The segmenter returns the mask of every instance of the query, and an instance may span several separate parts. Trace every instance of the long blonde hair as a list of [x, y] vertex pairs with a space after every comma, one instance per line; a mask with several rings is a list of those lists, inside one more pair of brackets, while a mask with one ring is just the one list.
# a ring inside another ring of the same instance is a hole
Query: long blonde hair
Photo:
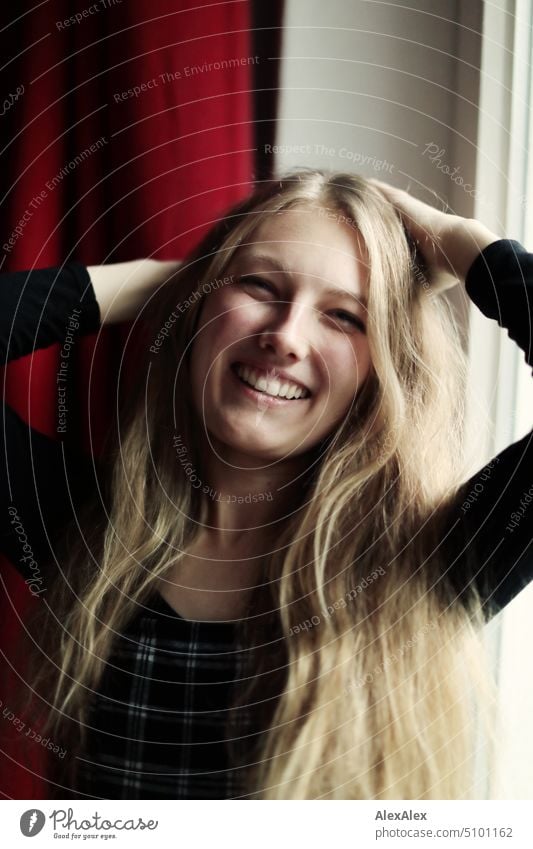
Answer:
[[485, 619], [473, 582], [459, 601], [439, 544], [439, 527], [465, 475], [462, 450], [466, 364], [453, 311], [445, 297], [432, 295], [423, 267], [394, 209], [377, 188], [358, 175], [301, 170], [264, 185], [219, 223], [175, 276], [152, 300], [146, 327], [148, 348], [179, 303], [187, 304], [153, 355], [146, 355], [146, 373], [121, 429], [120, 444], [110, 453], [109, 516], [93, 526], [91, 543], [71, 550], [49, 612], [61, 633], [47, 674], [49, 726], [59, 739], [69, 716], [81, 734], [90, 692], [96, 690], [114, 641], [171, 566], [192, 542], [207, 517], [206, 501], [177, 467], [172, 435], [179, 432], [195, 467], [202, 468], [191, 412], [189, 351], [203, 302], [214, 281], [222, 279], [235, 252], [270, 214], [298, 205], [310, 205], [353, 225], [362, 236], [370, 268], [367, 331], [373, 370], [344, 422], [317, 447], [299, 504], [266, 562], [261, 614], [246, 623], [258, 657], [257, 674], [239, 698], [260, 701], [263, 669], [278, 676], [253, 760], [247, 767], [246, 794], [262, 799], [421, 799], [473, 797], [474, 742], [481, 721], [490, 737], [493, 693], [480, 634]]

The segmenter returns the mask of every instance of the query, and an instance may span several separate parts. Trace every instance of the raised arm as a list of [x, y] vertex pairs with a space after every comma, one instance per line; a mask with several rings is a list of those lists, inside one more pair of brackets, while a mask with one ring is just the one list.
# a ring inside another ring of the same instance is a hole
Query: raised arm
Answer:
[[[472, 581], [485, 601], [487, 618], [502, 610], [533, 578], [533, 430], [493, 458], [460, 488], [446, 517], [442, 540], [449, 564], [449, 573], [460, 597]], [[477, 221], [443, 213], [380, 181], [373, 181], [396, 206], [407, 229], [421, 251], [428, 267], [430, 285], [440, 291], [461, 282], [470, 298], [486, 317], [496, 321], [522, 349], [527, 363], [533, 368], [532, 334], [533, 322], [533, 256], [516, 240], [501, 239]]]
[[95, 332], [100, 325], [132, 320], [152, 291], [167, 280], [179, 267], [180, 263], [141, 259], [124, 263], [87, 267], [75, 261], [60, 268], [51, 268], [0, 274], [0, 364], [64, 340], [67, 327], [71, 317], [70, 329], [74, 327], [79, 335]]
[[435, 292], [440, 292], [461, 282], [465, 282], [468, 272], [476, 258], [483, 249], [501, 238], [478, 221], [442, 212], [412, 196], [406, 191], [390, 186], [382, 181], [374, 179], [369, 181], [380, 189], [395, 206], [402, 219], [406, 229], [422, 254], [428, 269], [429, 282]]
[[142, 259], [134, 261], [108, 265], [90, 266], [87, 269], [100, 310], [102, 324], [111, 324], [134, 319], [139, 309], [153, 291], [160, 285], [168, 280], [178, 269], [181, 263], [177, 261], [162, 261]]
[[[533, 469], [533, 430], [494, 457], [460, 488], [448, 521], [449, 535], [445, 543], [448, 547], [451, 574], [460, 593], [466, 586], [466, 578], [470, 575], [486, 604], [487, 617], [494, 615], [513, 599], [533, 578]], [[466, 289], [469, 296], [486, 317], [497, 321], [524, 352], [527, 363], [533, 368], [532, 336], [533, 318], [533, 257], [515, 240], [500, 240], [487, 246], [474, 261], [467, 274]]]
[[0, 365], [54, 343], [64, 341], [69, 319], [73, 318], [71, 324], [80, 334], [93, 332], [98, 328], [100, 319], [98, 306], [87, 271], [81, 263], [72, 263], [62, 268], [51, 268], [0, 274]]
[[[79, 263], [71, 263], [61, 268], [39, 269], [0, 275], [0, 357], [3, 364], [47, 346], [65, 341], [67, 333], [85, 334], [97, 331], [100, 324], [131, 320], [154, 288], [166, 280], [179, 266], [178, 262], [139, 261], [87, 268]], [[43, 563], [53, 558], [53, 536], [75, 516], [76, 505], [96, 484], [93, 465], [72, 440], [59, 442], [31, 428], [3, 401], [0, 436], [0, 550], [23, 576], [32, 594], [39, 595], [44, 591]], [[52, 379], [49, 392], [57, 391]]]

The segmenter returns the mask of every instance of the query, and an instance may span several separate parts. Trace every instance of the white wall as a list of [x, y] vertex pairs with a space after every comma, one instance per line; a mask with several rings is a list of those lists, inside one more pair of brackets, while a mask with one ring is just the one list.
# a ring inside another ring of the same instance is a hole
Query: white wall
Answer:
[[[405, 186], [407, 178], [419, 186], [422, 199], [432, 189], [463, 215], [472, 215], [472, 197], [453, 183], [423, 151], [430, 142], [442, 150], [441, 161], [471, 182], [471, 167], [475, 159], [476, 121], [476, 101], [478, 84], [479, 38], [457, 22], [459, 3], [454, 0], [406, 0], [402, 3], [355, 0], [287, 0], [284, 33], [281, 98], [278, 137], [280, 152], [277, 158], [278, 172], [298, 165], [357, 171]], [[479, 30], [482, 3], [473, 0], [461, 12], [467, 26]], [[457, 59], [459, 49], [465, 56], [465, 63]], [[461, 97], [455, 92], [459, 81]]]

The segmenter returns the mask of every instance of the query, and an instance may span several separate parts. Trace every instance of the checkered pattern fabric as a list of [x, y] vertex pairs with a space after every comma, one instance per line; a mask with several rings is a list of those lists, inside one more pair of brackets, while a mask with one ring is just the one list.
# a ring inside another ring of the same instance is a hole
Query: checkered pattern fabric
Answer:
[[87, 744], [79, 759], [77, 793], [86, 798], [154, 799], [158, 798], [191, 799], [234, 798], [245, 792], [242, 770], [231, 766], [226, 740], [238, 738], [235, 745], [246, 745], [246, 736], [252, 729], [249, 709], [245, 708], [230, 713], [229, 707], [234, 688], [242, 684], [248, 662], [247, 652], [235, 642], [236, 624], [229, 622], [196, 622], [183, 619], [158, 595], [137, 615], [128, 628], [116, 641], [99, 690], [94, 696], [87, 723], [89, 727]]

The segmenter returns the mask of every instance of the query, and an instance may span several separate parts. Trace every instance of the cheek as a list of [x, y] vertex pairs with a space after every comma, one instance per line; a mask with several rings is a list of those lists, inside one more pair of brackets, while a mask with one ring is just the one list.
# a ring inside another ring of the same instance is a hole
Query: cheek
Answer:
[[364, 342], [357, 346], [354, 353], [354, 376], [358, 386], [360, 386], [366, 380], [372, 364], [368, 342], [364, 336]]
[[191, 373], [196, 383], [205, 381], [215, 371], [229, 349], [240, 340], [254, 335], [257, 331], [257, 316], [252, 308], [243, 306], [236, 298], [224, 293], [215, 293], [206, 300], [200, 318], [192, 348], [192, 356]]
[[205, 305], [201, 322], [208, 335], [214, 334], [222, 338], [236, 340], [254, 331], [261, 319], [261, 312], [260, 305], [252, 305], [248, 299], [244, 300], [239, 294], [226, 290], [211, 296], [209, 301]]
[[336, 416], [345, 414], [353, 403], [358, 390], [358, 383], [355, 377], [347, 373], [346, 365], [344, 369], [346, 377], [336, 386], [331, 387], [331, 394], [328, 406], [333, 411]]
[[370, 358], [368, 346], [366, 339], [353, 342], [345, 338], [342, 343], [331, 348], [322, 354], [327, 371], [331, 392], [345, 396], [354, 395], [358, 387], [364, 380], [368, 372], [370, 364]]
[[325, 385], [328, 396], [325, 404], [327, 412], [327, 417], [337, 421], [348, 412], [367, 377], [370, 369], [370, 357], [367, 343], [364, 341], [343, 345], [329, 351], [329, 357], [324, 353], [324, 363], [327, 369], [327, 373], [325, 377]]

